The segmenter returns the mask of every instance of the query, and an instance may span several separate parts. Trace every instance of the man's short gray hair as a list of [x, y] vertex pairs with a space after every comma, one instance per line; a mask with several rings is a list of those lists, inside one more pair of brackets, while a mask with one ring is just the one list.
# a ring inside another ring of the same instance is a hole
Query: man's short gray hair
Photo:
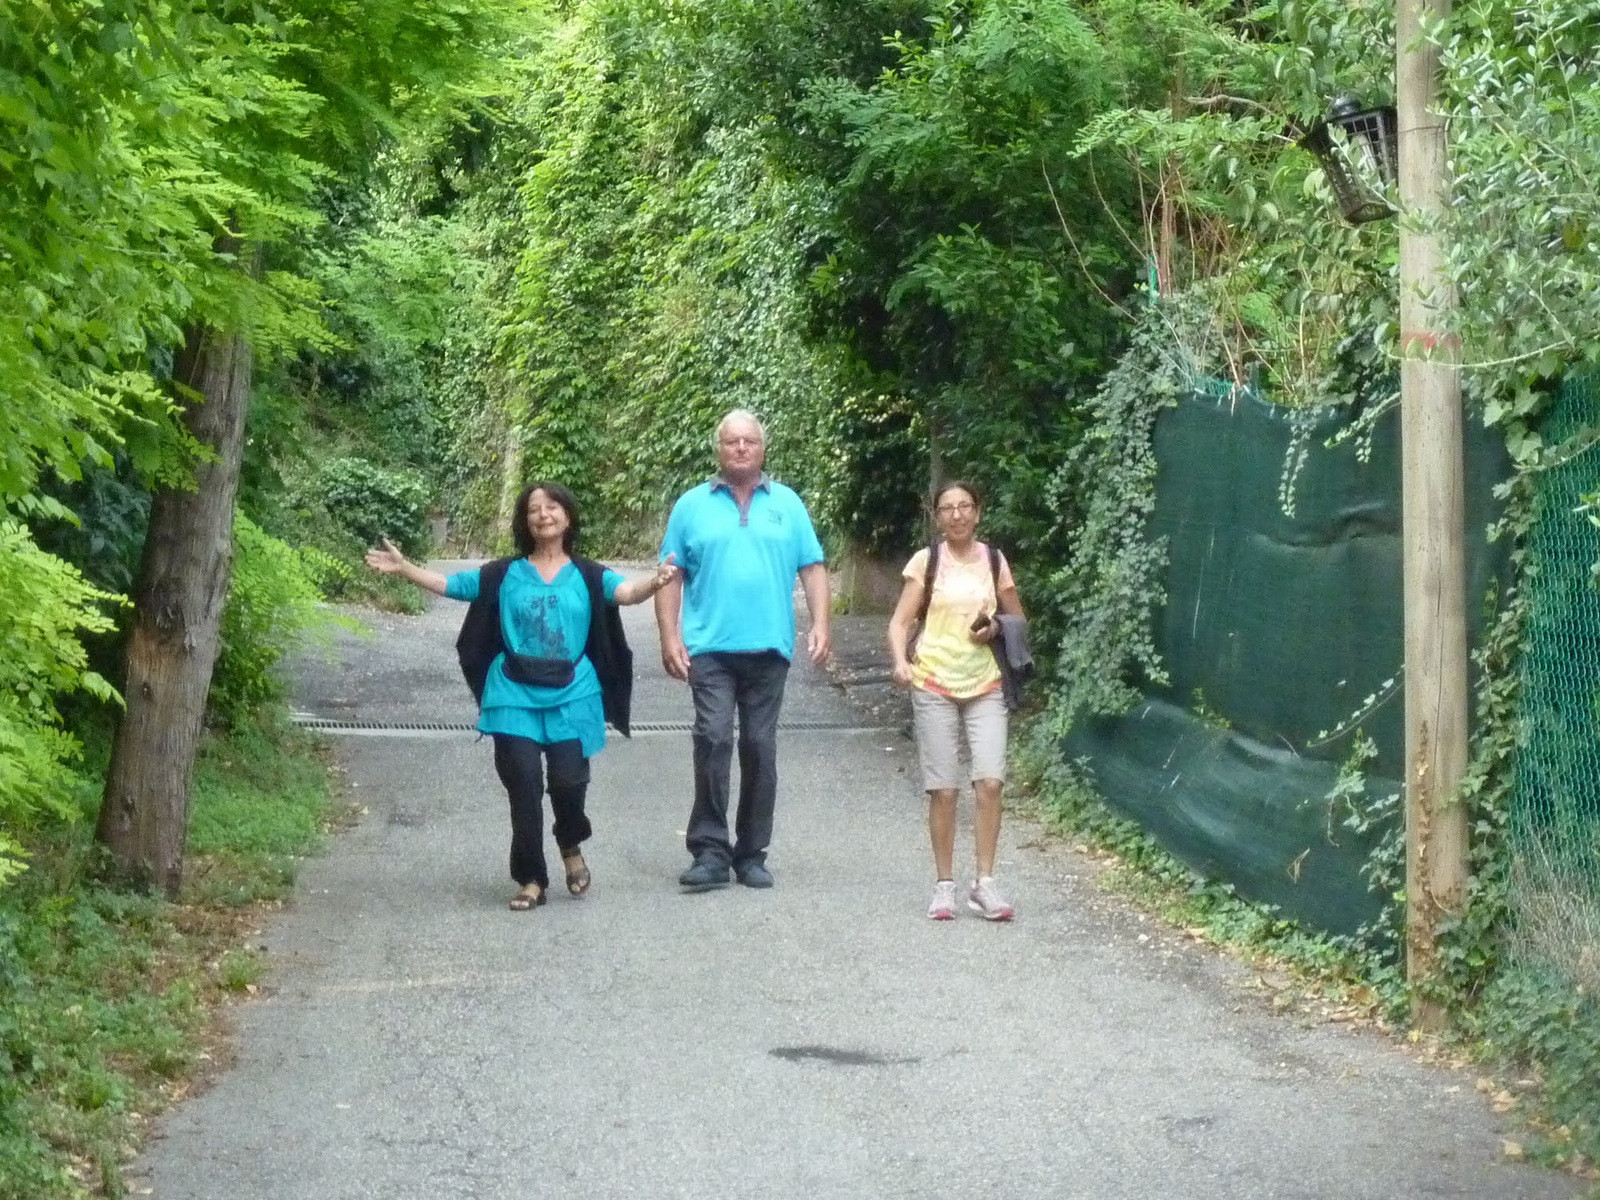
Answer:
[[737, 421], [747, 421], [756, 427], [760, 435], [763, 449], [767, 440], [767, 432], [763, 423], [755, 414], [746, 409], [738, 408], [727, 413], [720, 421], [713, 435], [713, 449], [720, 449], [721, 434], [730, 423]]

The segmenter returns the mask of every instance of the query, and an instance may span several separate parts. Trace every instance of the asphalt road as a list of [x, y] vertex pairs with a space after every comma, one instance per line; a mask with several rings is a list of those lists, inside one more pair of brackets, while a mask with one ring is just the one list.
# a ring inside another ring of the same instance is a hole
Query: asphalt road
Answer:
[[[1208, 951], [1176, 944], [1094, 886], [1089, 864], [1014, 821], [1003, 836], [1001, 876], [1020, 913], [1013, 926], [925, 920], [929, 865], [910, 745], [897, 732], [785, 731], [772, 890], [678, 894], [691, 781], [687, 733], [614, 738], [596, 764], [591, 792], [593, 893], [524, 914], [507, 911], [506, 812], [487, 743], [459, 733], [339, 737], [337, 748], [365, 817], [303, 871], [296, 901], [265, 933], [274, 966], [264, 998], [236, 1010], [238, 1061], [212, 1088], [167, 1116], [133, 1176], [161, 1200], [434, 1200], [441, 1197], [930, 1198], [1545, 1198], [1576, 1194], [1568, 1180], [1501, 1161], [1500, 1131], [1466, 1075], [1421, 1067], [1378, 1037], [1272, 1015], [1240, 986], [1244, 968]], [[334, 659], [303, 666], [299, 706], [318, 715], [369, 721], [469, 721], [473, 715], [450, 648], [462, 609], [443, 600], [421, 618], [374, 615], [372, 639], [341, 638]], [[649, 605], [628, 612], [639, 668], [636, 721], [688, 721], [688, 694], [660, 672]], [[849, 721], [853, 712], [819, 672], [797, 667], [790, 680], [786, 720]]]

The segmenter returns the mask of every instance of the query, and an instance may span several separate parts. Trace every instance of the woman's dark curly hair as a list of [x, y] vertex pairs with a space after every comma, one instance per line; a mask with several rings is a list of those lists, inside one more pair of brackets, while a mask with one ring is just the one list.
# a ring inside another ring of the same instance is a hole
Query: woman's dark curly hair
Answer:
[[530, 556], [535, 550], [534, 538], [528, 522], [528, 509], [534, 491], [542, 491], [565, 511], [569, 525], [562, 538], [563, 550], [570, 554], [574, 551], [580, 531], [580, 519], [577, 501], [572, 492], [563, 485], [550, 481], [535, 481], [527, 486], [518, 496], [514, 506], [512, 524], [512, 537], [519, 556]]

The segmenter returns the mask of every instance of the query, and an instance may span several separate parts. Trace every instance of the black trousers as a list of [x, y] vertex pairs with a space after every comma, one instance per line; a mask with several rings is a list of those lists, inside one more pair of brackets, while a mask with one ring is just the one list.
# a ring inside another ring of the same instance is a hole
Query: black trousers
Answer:
[[548, 889], [549, 878], [545, 860], [542, 821], [542, 797], [546, 786], [540, 756], [548, 767], [548, 787], [553, 815], [553, 834], [562, 852], [573, 850], [593, 834], [585, 809], [586, 792], [590, 779], [590, 765], [576, 739], [546, 745], [518, 736], [493, 734], [495, 766], [508, 795], [511, 821], [510, 875], [519, 886], [534, 883]]
[[[755, 653], [713, 652], [693, 656], [688, 677], [696, 716], [693, 735], [695, 798], [686, 837], [687, 848], [696, 858], [707, 856], [734, 863], [763, 861], [772, 836], [777, 782], [777, 726], [790, 662], [775, 651]], [[732, 756], [737, 743], [740, 777], [734, 843], [730, 845], [728, 825]]]

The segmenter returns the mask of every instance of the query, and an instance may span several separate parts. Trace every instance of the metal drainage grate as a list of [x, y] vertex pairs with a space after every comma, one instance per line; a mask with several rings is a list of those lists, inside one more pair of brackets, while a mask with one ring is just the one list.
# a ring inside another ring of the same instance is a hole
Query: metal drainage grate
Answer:
[[[290, 720], [298, 727], [328, 732], [417, 733], [477, 733], [476, 724], [460, 722], [415, 722], [369, 721], [319, 717], [307, 714], [293, 714]], [[779, 723], [779, 731], [879, 732], [889, 728], [882, 726], [865, 726], [856, 722], [832, 720], [798, 720]], [[631, 733], [687, 733], [692, 731], [692, 723], [681, 721], [656, 722], [644, 721], [631, 724]], [[609, 730], [616, 732], [615, 727], [608, 725]]]
[[336, 732], [349, 731], [441, 732], [476, 732], [476, 724], [456, 722], [393, 722], [350, 720], [295, 714], [291, 718], [292, 724], [304, 728]]

